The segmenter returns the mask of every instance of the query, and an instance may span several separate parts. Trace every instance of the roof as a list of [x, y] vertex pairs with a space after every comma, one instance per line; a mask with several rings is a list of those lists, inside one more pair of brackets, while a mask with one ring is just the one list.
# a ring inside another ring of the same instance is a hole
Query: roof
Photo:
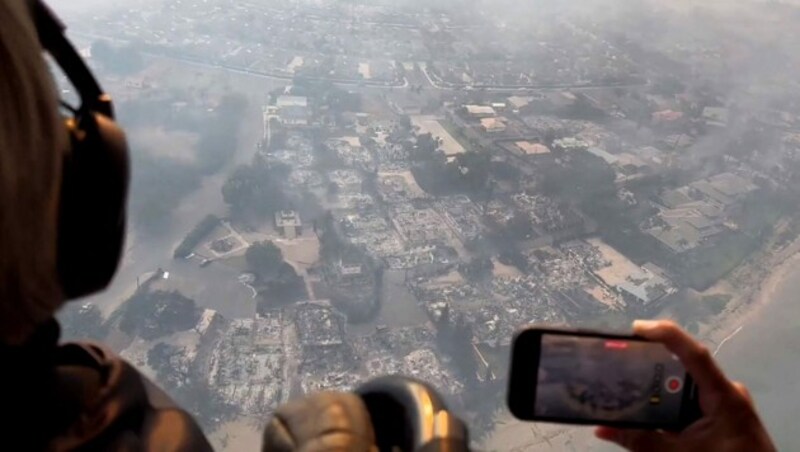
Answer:
[[702, 113], [703, 118], [706, 119], [709, 124], [723, 127], [727, 125], [729, 117], [729, 111], [727, 108], [719, 107], [705, 107]]
[[304, 120], [308, 121], [311, 116], [310, 110], [306, 107], [302, 106], [288, 106], [280, 109], [279, 115], [281, 119], [286, 120]]
[[301, 221], [298, 213], [294, 211], [280, 211], [275, 213], [275, 219], [277, 227], [294, 226], [301, 226]]
[[291, 106], [300, 107], [308, 107], [308, 101], [307, 97], [301, 96], [282, 95], [277, 98], [276, 105], [279, 107], [287, 107]]
[[675, 208], [695, 201], [688, 194], [686, 188], [679, 188], [681, 189], [668, 190], [662, 193], [660, 197], [661, 203], [665, 206], [669, 208]]
[[531, 103], [533, 99], [532, 97], [513, 96], [508, 98], [509, 103], [516, 108], [521, 108]]
[[691, 188], [701, 193], [712, 200], [722, 205], [727, 206], [732, 204], [736, 201], [734, 198], [723, 193], [717, 190], [715, 186], [707, 181], [703, 180], [704, 181], [697, 181], [691, 184]]
[[661, 276], [651, 272], [643, 267], [641, 274], [632, 275], [628, 280], [618, 286], [618, 289], [631, 295], [646, 305], [656, 301], [662, 298], [672, 290], [671, 282]]
[[671, 122], [679, 120], [683, 117], [683, 113], [681, 112], [670, 110], [666, 110], [653, 113], [652, 117], [655, 122]]
[[481, 126], [488, 131], [495, 131], [504, 130], [506, 127], [505, 123], [499, 118], [482, 118], [481, 121]]
[[353, 148], [358, 148], [363, 147], [359, 136], [344, 136], [333, 139], [341, 143], [345, 143], [349, 146]]
[[689, 185], [692, 189], [696, 190], [712, 200], [724, 206], [731, 205], [742, 195], [755, 191], [758, 187], [750, 181], [742, 177], [732, 173], [723, 173], [703, 180], [697, 181]]
[[681, 253], [696, 248], [700, 243], [702, 238], [698, 231], [690, 225], [683, 223], [679, 223], [672, 227], [668, 228], [656, 228], [648, 230], [648, 233], [658, 240], [673, 251], [677, 253]]
[[576, 149], [583, 148], [588, 148], [589, 144], [584, 141], [574, 137], [568, 137], [566, 138], [558, 139], [553, 142], [553, 147], [559, 147], [566, 150]]
[[658, 164], [662, 163], [664, 157], [664, 153], [660, 150], [654, 147], [650, 146], [645, 146], [635, 150], [634, 153], [643, 159], [649, 160]]
[[571, 92], [565, 91], [558, 92], [550, 92], [545, 94], [545, 98], [553, 105], [557, 107], [564, 107], [572, 105], [576, 102], [577, 96]]
[[595, 147], [588, 148], [588, 152], [602, 159], [607, 162], [610, 166], [614, 164], [619, 160], [616, 156], [602, 149]]
[[618, 162], [617, 160], [618, 165], [623, 166], [633, 166], [637, 168], [641, 168], [647, 166], [647, 163], [637, 156], [633, 154], [627, 153], [621, 153], [617, 155]]
[[710, 219], [700, 215], [697, 216], [693, 216], [685, 217], [683, 220], [692, 226], [700, 231], [716, 227], [719, 225]]
[[537, 155], [548, 154], [552, 151], [544, 144], [526, 141], [518, 141], [514, 144], [520, 149], [527, 155]]
[[484, 115], [495, 116], [495, 110], [490, 106], [470, 105], [466, 105], [465, 107], [468, 113], [472, 115]]
[[729, 172], [725, 173], [719, 174], [708, 179], [711, 184], [715, 189], [724, 194], [730, 196], [735, 196], [751, 192], [757, 189], [757, 186], [750, 181], [738, 175]]
[[684, 149], [690, 147], [696, 140], [690, 136], [686, 134], [675, 134], [669, 136], [662, 140], [665, 145], [669, 148], [674, 149]]

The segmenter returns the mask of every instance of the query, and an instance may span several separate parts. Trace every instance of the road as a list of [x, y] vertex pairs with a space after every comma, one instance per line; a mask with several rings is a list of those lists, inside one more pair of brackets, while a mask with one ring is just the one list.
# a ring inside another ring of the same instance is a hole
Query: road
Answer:
[[562, 84], [521, 85], [444, 85], [439, 81], [435, 81], [433, 76], [431, 76], [426, 64], [419, 63], [420, 68], [429, 84], [436, 89], [440, 90], [455, 91], [476, 90], [492, 92], [533, 92], [557, 90], [593, 90], [615, 88], [630, 88], [644, 86], [648, 83], [644, 81], [634, 83], [620, 83], [616, 84], [600, 83]]
[[282, 344], [285, 355], [285, 362], [282, 371], [283, 391], [280, 403], [283, 404], [289, 401], [292, 395], [291, 388], [295, 387], [295, 380], [298, 376], [300, 350], [294, 322], [283, 322], [284, 327], [282, 331]]
[[[180, 62], [199, 67], [211, 69], [221, 69], [230, 73], [245, 75], [271, 80], [277, 80], [291, 82], [297, 78], [293, 75], [287, 75], [264, 72], [220, 63], [216, 63], [208, 61], [202, 61], [192, 57], [184, 57], [174, 56], [153, 52], [142, 52], [142, 54], [152, 58], [157, 58]], [[318, 81], [328, 81], [340, 86], [356, 86], [390, 90], [397, 89], [405, 89], [408, 85], [408, 81], [404, 78], [399, 84], [388, 84], [364, 80], [354, 80], [332, 79], [313, 77], [301, 77], [305, 80]]]
[[[581, 91], [614, 88], [633, 88], [647, 85], [646, 81], [631, 83], [619, 83], [615, 84], [603, 83], [560, 84], [524, 85], [451, 85], [436, 79], [431, 75], [426, 62], [417, 62], [428, 86], [422, 88], [450, 92], [454, 91], [479, 90], [490, 92], [511, 93], [521, 93], [560, 90], [574, 90]], [[170, 55], [155, 51], [144, 51], [143, 54], [151, 58], [164, 59], [183, 63], [197, 67], [223, 70], [230, 73], [244, 75], [261, 79], [290, 82], [296, 79], [294, 75], [267, 72], [205, 60], [192, 56], [184, 56]], [[391, 84], [365, 80], [347, 80], [310, 77], [305, 78], [314, 81], [328, 81], [339, 86], [346, 86], [380, 90], [401, 90], [409, 87], [409, 80], [405, 77], [398, 83]], [[76, 32], [72, 31], [71, 35], [85, 39], [94, 40], [104, 40], [116, 43], [122, 43], [127, 42], [116, 37], [94, 33]]]
[[[505, 86], [501, 85], [491, 86], [476, 85], [471, 87], [458, 85], [448, 86], [433, 80], [426, 66], [422, 71], [431, 88], [441, 91], [463, 91], [471, 89], [493, 92], [517, 92], [521, 93], [556, 90], [593, 90], [613, 88], [630, 88], [648, 85], [647, 82], [609, 84], [605, 83], [589, 84], [547, 84], [531, 86]], [[142, 52], [149, 57], [182, 62], [194, 66], [212, 69], [219, 69], [232, 73], [272, 80], [292, 81], [296, 78], [292, 75], [286, 75], [263, 72], [224, 64], [202, 61], [192, 57], [184, 57], [170, 56], [153, 52]], [[400, 84], [386, 84], [378, 82], [304, 77], [304, 79], [315, 81], [328, 81], [339, 86], [354, 86], [365, 88], [383, 90], [399, 90], [406, 89], [409, 85], [408, 79], [404, 77]]]

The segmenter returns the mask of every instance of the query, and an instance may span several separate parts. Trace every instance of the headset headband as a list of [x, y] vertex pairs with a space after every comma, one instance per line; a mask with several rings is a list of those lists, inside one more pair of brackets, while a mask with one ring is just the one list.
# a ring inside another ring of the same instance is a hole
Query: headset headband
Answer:
[[54, 59], [64, 72], [79, 94], [81, 101], [80, 111], [85, 112], [89, 111], [99, 113], [113, 119], [114, 115], [112, 100], [103, 90], [77, 51], [64, 34], [66, 27], [57, 17], [48, 6], [40, 0], [32, 0], [31, 5], [32, 14], [41, 45]]

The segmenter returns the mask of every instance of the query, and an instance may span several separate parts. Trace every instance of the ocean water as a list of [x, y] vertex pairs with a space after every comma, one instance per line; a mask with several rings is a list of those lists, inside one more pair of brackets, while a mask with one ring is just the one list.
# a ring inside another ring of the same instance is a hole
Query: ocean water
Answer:
[[723, 346], [717, 357], [729, 378], [743, 382], [750, 389], [760, 413], [779, 450], [800, 450], [800, 437], [797, 433], [798, 420], [800, 416], [800, 301], [800, 268], [792, 268], [775, 291], [775, 297], [755, 315], [742, 325], [743, 329]]

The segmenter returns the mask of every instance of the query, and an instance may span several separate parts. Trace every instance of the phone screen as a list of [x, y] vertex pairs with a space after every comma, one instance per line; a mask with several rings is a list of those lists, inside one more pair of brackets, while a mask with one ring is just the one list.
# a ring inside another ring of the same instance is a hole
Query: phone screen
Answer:
[[627, 422], [648, 425], [678, 424], [680, 419], [684, 385], [687, 381], [686, 371], [678, 359], [661, 344], [642, 341], [544, 333], [541, 337], [540, 353], [534, 411], [535, 416], [540, 419], [569, 419], [589, 421]]

